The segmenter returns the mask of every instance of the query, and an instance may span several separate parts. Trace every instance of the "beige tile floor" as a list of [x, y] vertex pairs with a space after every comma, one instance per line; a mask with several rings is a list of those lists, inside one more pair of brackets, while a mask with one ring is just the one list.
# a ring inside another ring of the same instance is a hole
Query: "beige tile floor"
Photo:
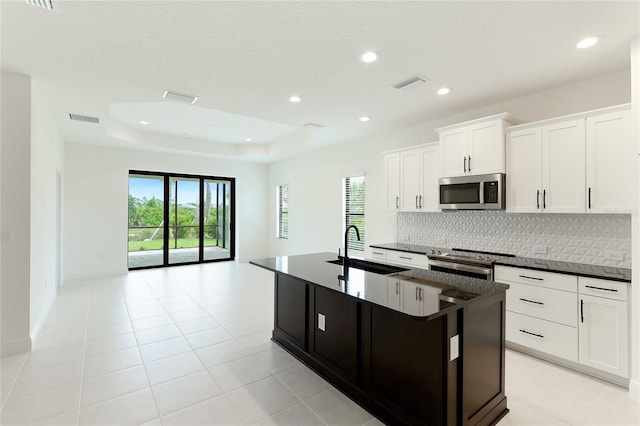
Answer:
[[[2, 358], [0, 392], [2, 407], [0, 424], [78, 425], [380, 425], [377, 420], [270, 341], [273, 318], [273, 274], [245, 263], [226, 262], [132, 272], [126, 276], [68, 283], [63, 288], [32, 352]], [[640, 405], [629, 398], [626, 390], [512, 351], [508, 351], [506, 377], [510, 411], [500, 425], [640, 425]]]

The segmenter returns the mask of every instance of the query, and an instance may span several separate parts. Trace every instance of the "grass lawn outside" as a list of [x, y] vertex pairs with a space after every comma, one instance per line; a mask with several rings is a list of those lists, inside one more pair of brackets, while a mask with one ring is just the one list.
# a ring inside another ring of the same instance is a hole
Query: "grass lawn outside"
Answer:
[[[150, 241], [128, 241], [128, 251], [158, 250], [162, 250], [163, 246], [163, 239], [155, 239]], [[191, 248], [199, 246], [199, 238], [177, 238], [177, 245], [175, 239], [171, 238], [169, 241], [169, 248]], [[204, 238], [204, 247], [217, 246], [217, 239], [213, 238]]]

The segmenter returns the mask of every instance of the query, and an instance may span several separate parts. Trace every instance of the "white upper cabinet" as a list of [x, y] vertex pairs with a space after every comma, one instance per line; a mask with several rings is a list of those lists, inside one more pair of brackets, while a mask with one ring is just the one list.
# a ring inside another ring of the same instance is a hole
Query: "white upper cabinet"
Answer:
[[419, 211], [419, 199], [421, 194], [420, 183], [420, 168], [421, 154], [419, 148], [414, 150], [404, 151], [400, 153], [401, 172], [401, 182], [400, 211]]
[[386, 190], [386, 209], [407, 212], [424, 211], [422, 212], [439, 211], [439, 193], [438, 178], [439, 174], [438, 155], [438, 142], [385, 154]]
[[542, 130], [538, 127], [510, 131], [507, 139], [506, 156], [506, 194], [507, 210], [512, 212], [533, 213], [542, 211]]
[[508, 125], [520, 122], [506, 113], [496, 115], [437, 129], [435, 130], [439, 133], [441, 177], [446, 177], [466, 175], [474, 175], [505, 172], [505, 129]]
[[633, 167], [634, 156], [632, 142], [629, 136], [629, 105], [615, 107], [513, 127], [507, 130], [506, 155], [507, 159], [506, 194], [507, 212], [589, 213], [623, 213], [631, 211], [634, 190]]
[[390, 153], [384, 155], [386, 186], [386, 210], [399, 210], [400, 194], [400, 156], [398, 152]]
[[586, 147], [587, 211], [594, 213], [631, 213], [633, 206], [635, 180], [633, 171], [634, 165], [634, 148], [630, 128], [630, 111], [626, 109], [586, 118]]
[[542, 206], [545, 212], [556, 213], [585, 213], [585, 195], [584, 191], [585, 185], [585, 124], [584, 119], [575, 119], [542, 127], [543, 182], [542, 189]]
[[430, 212], [440, 211], [439, 204], [439, 186], [438, 182], [439, 176], [439, 147], [437, 143], [432, 143], [420, 150], [421, 160], [421, 193], [422, 197], [421, 202], [421, 211]]

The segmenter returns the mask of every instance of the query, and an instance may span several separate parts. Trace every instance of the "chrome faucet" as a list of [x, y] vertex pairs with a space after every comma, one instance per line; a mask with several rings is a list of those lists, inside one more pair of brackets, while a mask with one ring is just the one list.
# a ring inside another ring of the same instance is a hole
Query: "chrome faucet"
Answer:
[[348, 254], [348, 239], [349, 231], [353, 228], [356, 232], [357, 240], [360, 241], [360, 236], [359, 231], [356, 225], [351, 225], [346, 228], [344, 236], [344, 245], [343, 268], [343, 274], [337, 277], [342, 280], [348, 280], [348, 272], [349, 264], [348, 266], [349, 261]]

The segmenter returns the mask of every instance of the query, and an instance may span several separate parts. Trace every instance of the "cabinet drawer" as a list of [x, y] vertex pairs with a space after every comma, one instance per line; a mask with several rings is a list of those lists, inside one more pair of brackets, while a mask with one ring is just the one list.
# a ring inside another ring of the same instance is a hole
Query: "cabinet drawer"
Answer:
[[387, 261], [387, 250], [383, 249], [375, 248], [371, 248], [371, 259], [372, 259], [385, 262]]
[[506, 340], [515, 343], [543, 352], [575, 362], [578, 362], [578, 332], [577, 328], [572, 327], [507, 311], [506, 316]]
[[510, 311], [575, 327], [577, 326], [577, 293], [522, 284], [514, 284], [507, 290], [507, 302], [506, 309]]
[[584, 277], [579, 277], [579, 290], [580, 294], [584, 294], [624, 301], [628, 301], [628, 285], [627, 283]]
[[577, 292], [577, 276], [556, 273], [529, 269], [496, 265], [494, 271], [494, 280], [499, 282], [514, 283], [519, 283], [557, 289], [558, 290]]
[[389, 262], [402, 264], [411, 266], [419, 268], [428, 269], [428, 257], [424, 254], [418, 254], [414, 253], [397, 251], [393, 250], [389, 250], [387, 253], [387, 261]]

